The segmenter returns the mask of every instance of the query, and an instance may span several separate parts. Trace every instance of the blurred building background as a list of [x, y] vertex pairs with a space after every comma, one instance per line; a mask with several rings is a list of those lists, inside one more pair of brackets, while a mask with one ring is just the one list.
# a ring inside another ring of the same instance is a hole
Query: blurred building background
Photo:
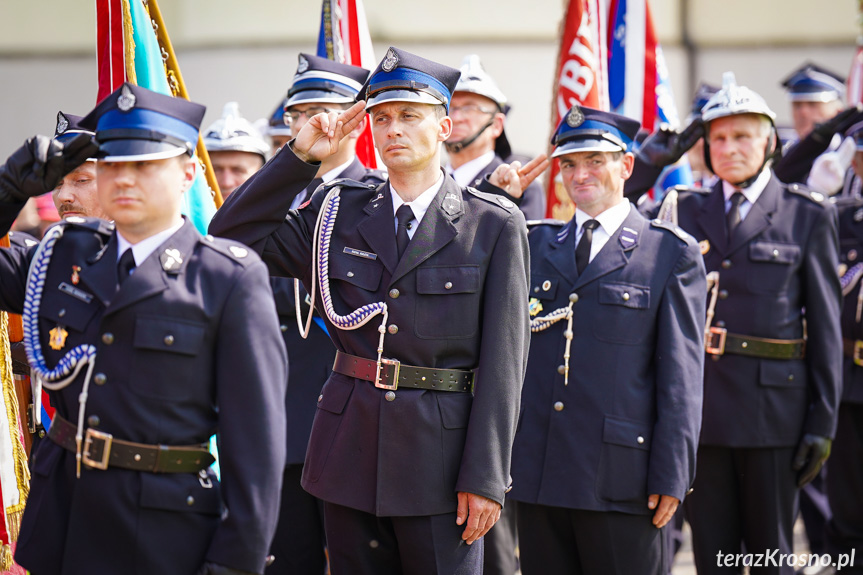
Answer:
[[[779, 84], [782, 78], [808, 59], [844, 75], [849, 71], [859, 30], [857, 0], [649, 0], [655, 24], [667, 61], [678, 109], [685, 118], [693, 88], [702, 80], [720, 85], [722, 71], [733, 70], [739, 82], [761, 93], [777, 113], [781, 124], [790, 122], [790, 109]], [[513, 104], [506, 132], [517, 151], [534, 154], [544, 149], [550, 130], [552, 78], [557, 55], [559, 26], [566, 3], [562, 0], [438, 0], [434, 2], [363, 0], [377, 58], [381, 58], [390, 44], [458, 68], [464, 54], [477, 53]], [[226, 100], [238, 100], [243, 114], [251, 119], [267, 116], [282, 98], [296, 67], [297, 52], [315, 52], [320, 16], [319, 0], [161, 0], [160, 4], [191, 98], [208, 106], [205, 125], [217, 119]], [[97, 83], [94, 0], [0, 0], [0, 155], [4, 158], [32, 133], [52, 133], [57, 109], [83, 115], [95, 105]]]

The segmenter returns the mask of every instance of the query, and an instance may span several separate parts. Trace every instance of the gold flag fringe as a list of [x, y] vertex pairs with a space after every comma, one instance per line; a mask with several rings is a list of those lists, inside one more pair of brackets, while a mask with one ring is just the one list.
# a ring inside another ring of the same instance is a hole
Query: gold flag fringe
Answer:
[[[15, 391], [8, 331], [8, 314], [0, 311], [0, 379], [2, 383], [3, 400], [9, 425], [9, 431], [12, 442], [14, 469], [19, 497], [18, 503], [5, 508], [6, 525], [10, 540], [9, 543], [17, 541], [21, 519], [29, 492], [29, 485], [30, 475], [25, 451], [20, 439], [21, 433], [19, 422], [20, 409]], [[5, 557], [6, 551], [5, 548], [0, 555], [0, 564]], [[9, 554], [11, 562], [11, 549]]]
[[127, 82], [137, 85], [137, 80], [135, 68], [135, 46], [131, 13], [131, 9], [129, 0], [122, 0], [123, 12], [124, 51]]
[[4, 572], [10, 570], [14, 563], [11, 547], [9, 544], [3, 544], [0, 550], [0, 571]]

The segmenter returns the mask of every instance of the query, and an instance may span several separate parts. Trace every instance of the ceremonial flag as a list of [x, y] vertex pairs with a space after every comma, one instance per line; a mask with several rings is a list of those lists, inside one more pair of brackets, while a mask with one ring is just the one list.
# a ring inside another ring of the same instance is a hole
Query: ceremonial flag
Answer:
[[[377, 65], [369, 32], [362, 0], [323, 0], [322, 4], [321, 21], [316, 55], [338, 62], [373, 70]], [[368, 168], [377, 168], [377, 161], [370, 126], [368, 122], [357, 143], [356, 153], [361, 162]]]
[[846, 84], [847, 96], [847, 104], [852, 105], [863, 102], [863, 0], [858, 0], [858, 22], [861, 28], [860, 33], [857, 38], [857, 46], [855, 54]]
[[[164, 47], [158, 40], [149, 10], [158, 8], [154, 0], [150, 0], [146, 8], [141, 0], [97, 0], [97, 57], [99, 73], [98, 101], [110, 94], [126, 81], [166, 95], [182, 96], [181, 91], [179, 70], [168, 70], [162, 56]], [[217, 207], [215, 178], [208, 178], [213, 170], [197, 169], [194, 183], [184, 195], [182, 211], [202, 234], [206, 234], [209, 223]], [[208, 166], [209, 160], [202, 159], [206, 152], [199, 143], [198, 157]], [[167, 38], [166, 30], [161, 33]]]

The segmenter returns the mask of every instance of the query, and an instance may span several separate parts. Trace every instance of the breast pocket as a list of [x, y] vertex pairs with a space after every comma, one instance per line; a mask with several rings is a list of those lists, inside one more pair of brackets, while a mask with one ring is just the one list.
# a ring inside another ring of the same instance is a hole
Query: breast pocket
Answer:
[[415, 319], [415, 333], [419, 338], [433, 339], [446, 338], [453, 339], [474, 337], [478, 331], [480, 311], [480, 267], [476, 265], [422, 267], [417, 269], [417, 301]]
[[206, 337], [207, 324], [199, 322], [166, 317], [150, 316], [137, 316], [133, 336], [134, 357], [130, 379], [132, 389], [139, 394], [160, 399], [183, 399], [189, 397], [200, 397], [201, 390], [196, 381], [205, 382], [208, 378], [199, 372], [202, 367], [198, 355], [203, 350]]
[[[594, 336], [599, 340], [611, 343], [628, 344], [636, 344], [642, 342], [650, 329], [647, 320], [649, 315], [647, 311], [650, 306], [650, 288], [629, 283], [615, 282], [600, 282], [598, 298], [600, 304], [599, 321], [593, 323]], [[575, 323], [579, 322], [577, 303], [575, 309]]]
[[87, 294], [91, 299], [87, 301], [62, 293], [55, 293], [43, 299], [40, 305], [39, 315], [46, 321], [53, 325], [59, 325], [65, 328], [79, 333], [83, 333], [102, 305], [91, 295], [79, 290], [81, 294]]
[[747, 283], [750, 290], [754, 293], [776, 294], [786, 291], [791, 277], [798, 266], [801, 256], [801, 247], [795, 244], [766, 241], [756, 241], [749, 244], [749, 259], [752, 269], [747, 276]]
[[382, 264], [376, 261], [367, 261], [357, 256], [335, 253], [329, 259], [329, 276], [331, 280], [340, 280], [370, 292], [376, 291], [380, 285], [383, 269]]
[[550, 301], [555, 299], [559, 287], [560, 279], [556, 277], [539, 274], [531, 274], [530, 297]]

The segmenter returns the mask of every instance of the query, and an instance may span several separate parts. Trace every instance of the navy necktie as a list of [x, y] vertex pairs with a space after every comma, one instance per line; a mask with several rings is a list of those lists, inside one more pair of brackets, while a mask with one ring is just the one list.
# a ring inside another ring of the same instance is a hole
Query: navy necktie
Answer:
[[576, 248], [576, 266], [580, 276], [588, 264], [590, 260], [591, 247], [593, 230], [599, 226], [599, 221], [591, 219], [587, 221], [583, 224], [583, 232], [580, 240]]
[[136, 266], [132, 249], [128, 247], [122, 255], [118, 262], [118, 278], [120, 286], [128, 278]]
[[745, 199], [744, 195], [740, 192], [736, 192], [731, 195], [730, 200], [731, 205], [726, 217], [727, 237], [730, 242], [734, 230], [741, 221], [740, 206]]
[[400, 260], [410, 242], [410, 238], [408, 234], [408, 225], [410, 221], [414, 219], [414, 215], [410, 206], [406, 204], [402, 204], [395, 213], [398, 223], [396, 237], [398, 256]]

